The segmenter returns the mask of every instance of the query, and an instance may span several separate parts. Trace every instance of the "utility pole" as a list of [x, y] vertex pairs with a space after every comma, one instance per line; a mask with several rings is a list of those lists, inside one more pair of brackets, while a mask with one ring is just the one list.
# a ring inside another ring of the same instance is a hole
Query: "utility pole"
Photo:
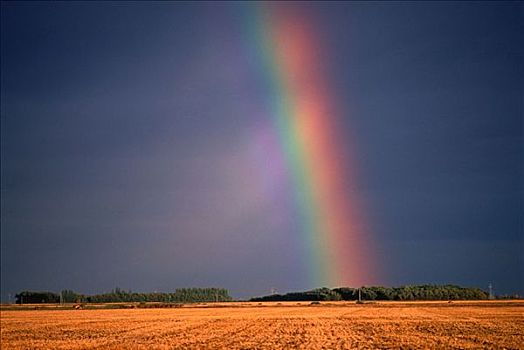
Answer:
[[358, 291], [358, 300], [360, 304], [362, 302], [361, 297], [361, 288], [359, 288]]

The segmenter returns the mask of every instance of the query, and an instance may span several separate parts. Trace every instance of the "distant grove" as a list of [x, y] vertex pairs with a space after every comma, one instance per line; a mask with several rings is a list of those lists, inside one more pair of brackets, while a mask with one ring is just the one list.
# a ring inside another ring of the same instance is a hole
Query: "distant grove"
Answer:
[[[60, 293], [28, 291], [24, 291], [16, 295], [16, 304], [53, 303], [101, 303], [124, 302], [160, 302], [167, 303], [216, 302], [233, 301], [227, 289], [217, 288], [180, 288], [170, 293], [137, 293], [116, 288], [109, 293], [90, 295], [79, 294], [71, 290], [64, 290]], [[395, 300], [399, 301], [420, 300], [481, 300], [489, 298], [489, 294], [478, 288], [467, 288], [454, 285], [418, 285], [414, 286], [388, 287], [360, 287], [360, 293], [362, 300]], [[349, 301], [359, 300], [359, 288], [342, 287], [333, 289], [321, 288], [308, 291], [283, 294], [276, 294], [252, 298], [251, 301], [336, 301], [340, 300]]]
[[174, 303], [195, 302], [230, 301], [232, 300], [227, 289], [217, 288], [180, 288], [171, 293], [140, 293], [123, 290], [119, 288], [116, 288], [108, 293], [93, 295], [86, 295], [77, 293], [71, 290], [63, 290], [61, 293], [29, 291], [23, 291], [15, 296], [17, 304], [54, 303], [100, 303], [123, 302], [172, 302]]
[[[390, 287], [362, 287], [360, 290], [362, 300], [456, 300], [480, 300], [489, 298], [489, 294], [478, 288], [466, 288], [454, 285], [418, 285], [414, 286]], [[284, 294], [277, 294], [260, 297], [252, 298], [251, 301], [337, 301], [339, 300], [350, 301], [359, 299], [359, 289], [343, 287], [334, 289], [322, 288], [304, 292], [296, 292]]]

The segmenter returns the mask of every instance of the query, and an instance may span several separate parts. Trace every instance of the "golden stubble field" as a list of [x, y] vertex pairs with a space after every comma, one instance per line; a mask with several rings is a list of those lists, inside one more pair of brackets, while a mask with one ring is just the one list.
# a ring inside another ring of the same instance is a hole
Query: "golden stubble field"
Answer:
[[486, 301], [482, 302], [387, 302], [359, 305], [347, 302], [326, 302], [316, 306], [306, 303], [239, 303], [196, 305], [170, 309], [62, 310], [1, 310], [1, 349], [88, 349], [92, 348], [113, 349], [282, 349], [427, 348], [446, 349], [450, 348], [465, 349], [472, 348], [517, 349], [524, 348], [524, 302], [514, 301]]

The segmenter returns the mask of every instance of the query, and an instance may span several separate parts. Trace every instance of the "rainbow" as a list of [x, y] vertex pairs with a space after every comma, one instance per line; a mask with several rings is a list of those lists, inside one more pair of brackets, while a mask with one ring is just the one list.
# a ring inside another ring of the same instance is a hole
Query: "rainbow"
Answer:
[[294, 200], [300, 216], [302, 236], [307, 257], [312, 286], [354, 286], [368, 283], [377, 277], [372, 266], [373, 257], [369, 256], [367, 226], [356, 195], [356, 184], [349, 143], [338, 134], [342, 123], [342, 113], [338, 111], [333, 96], [329, 90], [330, 85], [323, 72], [326, 68], [320, 55], [322, 50], [311, 20], [295, 6], [281, 6], [275, 3], [258, 3], [251, 8], [250, 22], [254, 25], [250, 36], [265, 77], [265, 83], [269, 92], [267, 102], [272, 125], [275, 129], [294, 188]]

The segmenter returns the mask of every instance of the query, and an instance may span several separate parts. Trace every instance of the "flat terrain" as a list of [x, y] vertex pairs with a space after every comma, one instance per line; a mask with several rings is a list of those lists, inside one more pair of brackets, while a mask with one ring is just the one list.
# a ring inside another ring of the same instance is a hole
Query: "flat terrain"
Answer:
[[29, 310], [1, 310], [1, 349], [41, 348], [45, 349], [134, 348], [187, 349], [277, 349], [288, 348], [311, 349], [386, 348], [491, 348], [524, 349], [524, 302], [514, 301], [486, 301], [482, 302], [385, 302], [360, 305], [347, 302], [324, 302], [317, 306], [306, 303], [250, 303], [202, 304], [165, 309]]

